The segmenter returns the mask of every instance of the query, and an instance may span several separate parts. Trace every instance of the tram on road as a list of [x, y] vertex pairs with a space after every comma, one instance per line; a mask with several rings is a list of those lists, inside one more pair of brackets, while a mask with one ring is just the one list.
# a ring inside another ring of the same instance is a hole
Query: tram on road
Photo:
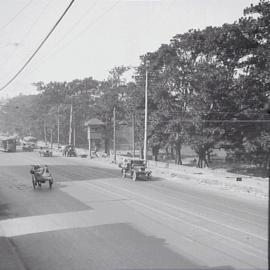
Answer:
[[9, 152], [16, 152], [16, 137], [2, 136], [0, 136], [0, 151]]

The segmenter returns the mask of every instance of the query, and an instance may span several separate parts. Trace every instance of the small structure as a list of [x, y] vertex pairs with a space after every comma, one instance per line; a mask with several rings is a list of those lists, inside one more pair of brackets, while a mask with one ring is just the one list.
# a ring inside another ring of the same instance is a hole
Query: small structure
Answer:
[[89, 150], [89, 158], [91, 158], [91, 155], [92, 147], [95, 147], [97, 151], [97, 149], [102, 143], [105, 125], [106, 124], [96, 118], [94, 118], [87, 121], [85, 123], [86, 128], [87, 126], [87, 135]]
[[16, 136], [0, 136], [0, 150], [6, 152], [16, 152], [16, 143], [17, 139]]

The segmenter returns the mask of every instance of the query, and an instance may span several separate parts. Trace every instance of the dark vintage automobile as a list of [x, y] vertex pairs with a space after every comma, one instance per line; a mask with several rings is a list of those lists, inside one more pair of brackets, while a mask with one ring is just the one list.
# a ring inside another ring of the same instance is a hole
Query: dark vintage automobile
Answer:
[[27, 152], [33, 152], [34, 151], [34, 147], [33, 146], [29, 144], [23, 143], [22, 147], [22, 151]]
[[66, 145], [63, 149], [63, 156], [70, 157], [76, 157], [77, 155], [75, 148], [73, 145]]
[[40, 156], [47, 157], [52, 157], [53, 156], [53, 152], [48, 148], [44, 147], [46, 148], [41, 147], [39, 152]]
[[33, 165], [30, 171], [30, 172], [32, 176], [32, 182], [34, 190], [37, 186], [41, 187], [42, 184], [47, 182], [49, 183], [49, 187], [51, 190], [53, 183], [53, 179], [52, 175], [49, 171], [49, 169], [47, 165], [43, 166], [37, 165]]
[[120, 164], [119, 166], [121, 169], [121, 174], [123, 178], [126, 178], [127, 176], [131, 177], [135, 182], [139, 177], [146, 177], [148, 181], [149, 180], [151, 176], [152, 172], [151, 170], [147, 170], [144, 160], [133, 159], [127, 160]]

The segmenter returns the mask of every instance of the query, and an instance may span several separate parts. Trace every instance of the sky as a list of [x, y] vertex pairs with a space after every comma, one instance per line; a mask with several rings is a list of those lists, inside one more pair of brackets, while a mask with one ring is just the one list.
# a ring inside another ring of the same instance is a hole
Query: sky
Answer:
[[[158, 49], [161, 44], [168, 44], [173, 36], [183, 33], [191, 29], [202, 29], [208, 26], [220, 26], [225, 23], [232, 23], [243, 15], [243, 9], [252, 3], [257, 4], [259, 0], [119, 0], [76, 0], [71, 8], [49, 39], [26, 68], [16, 79], [12, 84], [0, 92], [0, 98], [12, 97], [19, 94], [36, 94], [33, 83], [40, 81], [47, 83], [51, 81], [69, 81], [91, 77], [98, 80], [103, 80], [107, 78], [109, 72], [113, 67], [122, 65], [129, 66], [138, 66], [140, 62], [140, 56]], [[0, 0], [0, 88], [4, 85], [23, 65], [35, 50], [69, 4], [70, 0]]]

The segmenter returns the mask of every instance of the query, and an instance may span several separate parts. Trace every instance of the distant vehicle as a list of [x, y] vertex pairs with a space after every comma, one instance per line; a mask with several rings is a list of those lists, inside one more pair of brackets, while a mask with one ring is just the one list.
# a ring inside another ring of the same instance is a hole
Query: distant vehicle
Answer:
[[144, 161], [145, 160], [131, 159], [129, 160], [127, 160], [120, 164], [119, 166], [121, 169], [121, 174], [124, 179], [127, 175], [130, 176], [135, 182], [138, 178], [139, 177], [147, 177], [148, 181], [150, 179], [152, 172], [152, 171], [146, 169], [146, 165]]
[[70, 157], [76, 157], [77, 155], [76, 151], [74, 147], [75, 146], [70, 145], [66, 145], [63, 149], [63, 156]]
[[23, 138], [23, 145], [26, 146], [30, 146], [34, 149], [37, 148], [37, 143], [38, 139], [32, 136], [27, 136]]
[[41, 147], [39, 152], [40, 156], [47, 157], [52, 157], [53, 155], [53, 153], [49, 148], [45, 147]]
[[0, 150], [6, 152], [16, 152], [16, 137], [12, 136], [14, 137], [8, 136], [0, 136]]
[[22, 146], [22, 150], [28, 152], [32, 152], [34, 149], [34, 147], [30, 144], [23, 143]]

